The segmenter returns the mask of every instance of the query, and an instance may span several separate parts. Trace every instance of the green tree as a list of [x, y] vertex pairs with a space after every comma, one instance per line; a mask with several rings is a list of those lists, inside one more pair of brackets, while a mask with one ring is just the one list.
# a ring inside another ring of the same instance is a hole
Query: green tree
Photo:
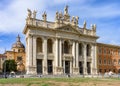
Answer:
[[16, 60], [6, 60], [3, 64], [3, 72], [6, 72], [17, 71], [17, 65], [15, 61]]

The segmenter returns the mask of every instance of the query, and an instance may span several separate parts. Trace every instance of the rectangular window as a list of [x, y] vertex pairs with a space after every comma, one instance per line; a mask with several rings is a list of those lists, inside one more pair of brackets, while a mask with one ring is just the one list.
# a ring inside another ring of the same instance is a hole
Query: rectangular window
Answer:
[[120, 50], [118, 50], [118, 54], [120, 57]]
[[100, 55], [102, 52], [101, 48], [100, 47], [98, 52], [99, 52]]
[[104, 49], [104, 54], [106, 54], [106, 49]]
[[104, 58], [104, 64], [106, 64], [106, 58]]
[[22, 61], [22, 57], [18, 56], [17, 59], [17, 61]]
[[102, 69], [99, 69], [100, 74], [102, 71]]
[[120, 65], [120, 58], [118, 61], [118, 65]]

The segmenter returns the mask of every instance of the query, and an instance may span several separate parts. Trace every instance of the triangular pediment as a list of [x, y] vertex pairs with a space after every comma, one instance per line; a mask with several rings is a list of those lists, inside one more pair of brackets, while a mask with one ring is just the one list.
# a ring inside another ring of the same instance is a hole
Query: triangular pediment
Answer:
[[81, 34], [81, 32], [76, 28], [74, 28], [76, 27], [69, 24], [65, 25], [55, 28], [62, 31], [74, 33]]

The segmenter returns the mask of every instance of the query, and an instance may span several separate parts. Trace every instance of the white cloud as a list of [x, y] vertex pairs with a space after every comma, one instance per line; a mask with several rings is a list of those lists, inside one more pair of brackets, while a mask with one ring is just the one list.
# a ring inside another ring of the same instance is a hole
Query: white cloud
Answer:
[[0, 47], [0, 54], [3, 54], [5, 51], [5, 49]]
[[3, 40], [0, 40], [1, 43]]
[[86, 4], [88, 5], [83, 4], [82, 6], [74, 8], [72, 9], [77, 9], [73, 11], [81, 11], [77, 14], [79, 14], [83, 17], [87, 16], [85, 17], [99, 18], [106, 18], [110, 17], [108, 18], [118, 16], [120, 15], [119, 5], [117, 4], [109, 4], [101, 6], [96, 6], [90, 5]]
[[[43, 11], [47, 10], [48, 15], [48, 20], [54, 20], [55, 11], [56, 7], [58, 9], [60, 8], [59, 7], [66, 5], [70, 6], [69, 10], [71, 13], [71, 17], [74, 14], [79, 16], [81, 18], [86, 18], [84, 17], [95, 19], [104, 18], [102, 19], [109, 18], [119, 16], [120, 16], [120, 12], [118, 4], [113, 3], [104, 5], [103, 6], [91, 5], [90, 1], [91, 2], [94, 2], [94, 0], [89, 0], [89, 3], [88, 0], [55, 0], [51, 1], [45, 0], [12, 0], [11, 3], [6, 6], [2, 5], [4, 6], [4, 9], [1, 9], [0, 12], [0, 32], [5, 33], [18, 33], [22, 32], [25, 24], [25, 19], [27, 15], [27, 8], [30, 8], [32, 10], [37, 10], [37, 18], [41, 19], [40, 18]], [[107, 25], [102, 24], [102, 22], [99, 22], [98, 22], [98, 26], [101, 24], [104, 25], [97, 28], [101, 29], [99, 28], [105, 28], [99, 31], [100, 40], [103, 42], [107, 40], [110, 40], [111, 38], [108, 33], [111, 33], [109, 34], [113, 35], [112, 32], [104, 33], [109, 30], [105, 30], [107, 31], [103, 30], [106, 28], [111, 28], [110, 23]], [[115, 26], [114, 24], [112, 28], [114, 28]], [[117, 43], [116, 41], [113, 43]], [[118, 36], [117, 39], [115, 40], [118, 40]], [[65, 7], [61, 8], [63, 9]], [[99, 21], [100, 20], [95, 20], [98, 21]], [[116, 38], [114, 37], [113, 37], [114, 39]], [[24, 39], [25, 38], [21, 39], [24, 40]], [[112, 40], [111, 44], [113, 42]], [[90, 21], [89, 19], [88, 21]], [[112, 30], [114, 29], [110, 29]], [[102, 37], [103, 36], [105, 37]]]
[[15, 32], [21, 32], [23, 29], [25, 23], [25, 19], [27, 15], [27, 8], [29, 8], [33, 10], [35, 9], [36, 10], [40, 10], [44, 9], [46, 4], [45, 3], [43, 0], [39, 0], [41, 1], [37, 0], [36, 1], [34, 0], [15, 0], [10, 4], [5, 8], [6, 9], [0, 11], [0, 21], [1, 19], [0, 24], [0, 32], [6, 32], [4, 33]]

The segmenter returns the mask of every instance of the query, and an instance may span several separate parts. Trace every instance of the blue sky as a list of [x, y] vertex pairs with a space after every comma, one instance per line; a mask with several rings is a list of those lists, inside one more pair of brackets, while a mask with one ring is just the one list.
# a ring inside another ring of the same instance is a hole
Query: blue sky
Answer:
[[96, 24], [97, 26], [97, 34], [100, 38], [96, 41], [104, 43], [120, 45], [120, 36], [119, 38], [120, 30], [120, 11], [119, 7], [120, 3], [120, 0], [0, 0], [0, 53], [3, 53], [5, 49], [10, 51], [12, 44], [16, 41], [16, 37], [19, 33], [21, 37], [21, 41], [25, 44], [25, 36], [22, 32], [24, 28], [25, 24], [25, 20], [27, 15], [27, 8], [29, 8], [32, 10], [37, 10], [37, 18], [40, 19], [42, 18], [42, 14], [45, 10], [47, 13], [47, 17], [48, 21], [54, 21], [55, 12], [58, 11], [63, 11], [64, 8], [67, 4], [69, 7], [69, 14], [72, 16], [79, 16], [79, 26], [81, 26], [82, 28], [84, 20], [86, 20], [87, 24], [87, 28], [90, 28], [91, 24]]

